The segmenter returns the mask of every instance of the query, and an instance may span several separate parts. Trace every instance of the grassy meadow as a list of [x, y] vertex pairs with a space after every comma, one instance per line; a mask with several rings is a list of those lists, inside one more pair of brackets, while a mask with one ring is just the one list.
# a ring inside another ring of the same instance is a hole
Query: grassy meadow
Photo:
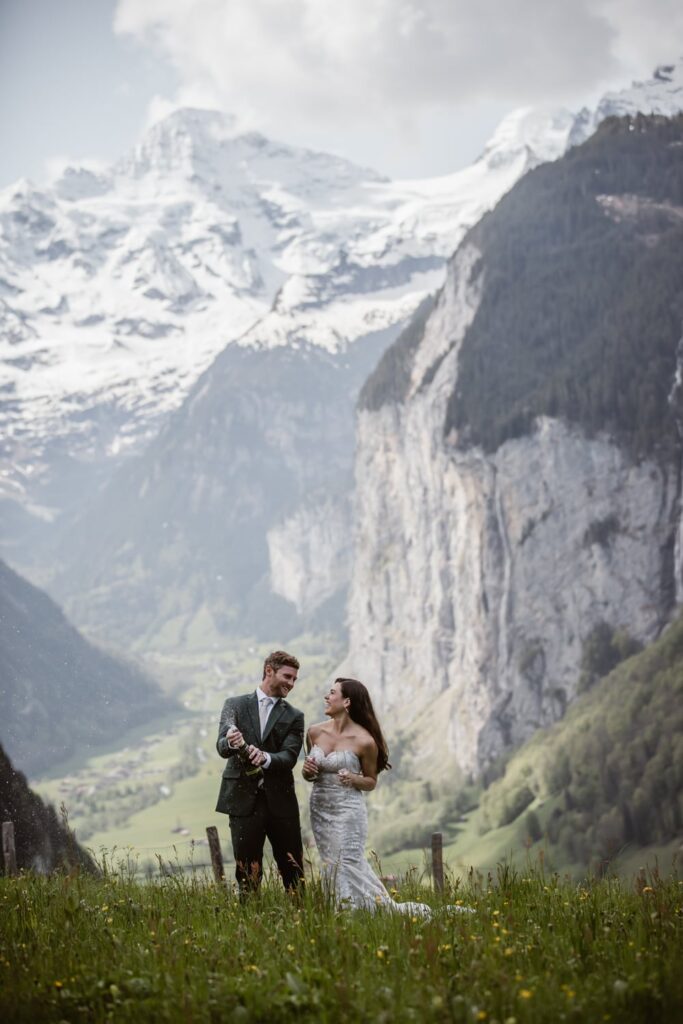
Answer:
[[[241, 904], [229, 884], [217, 887], [204, 876], [177, 874], [140, 884], [128, 869], [105, 864], [102, 878], [75, 874], [0, 880], [0, 1019], [19, 1024], [47, 1021], [318, 1022], [485, 1022], [499, 1024], [552, 1021], [674, 1022], [683, 1012], [683, 883], [673, 877], [641, 876], [634, 887], [611, 877], [578, 884], [529, 864], [521, 873], [502, 865], [494, 877], [471, 873], [463, 880], [448, 879], [443, 897], [421, 887], [415, 872], [402, 879], [394, 893], [397, 899], [428, 899], [434, 910], [431, 920], [409, 914], [335, 910], [313, 876], [301, 901], [291, 899], [272, 877], [259, 895]], [[452, 912], [445, 904], [470, 906], [475, 913]]]

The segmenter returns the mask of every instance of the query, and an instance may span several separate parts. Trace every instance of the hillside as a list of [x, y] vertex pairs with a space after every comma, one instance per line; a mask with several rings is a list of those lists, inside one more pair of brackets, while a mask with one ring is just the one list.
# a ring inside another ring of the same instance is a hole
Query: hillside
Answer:
[[387, 866], [419, 860], [419, 849], [399, 851], [402, 831], [408, 845], [426, 845], [431, 830], [444, 829], [447, 861], [456, 871], [473, 865], [479, 870], [492, 869], [499, 860], [511, 856], [521, 864], [528, 854], [534, 861], [540, 850], [551, 867], [579, 876], [587, 870], [603, 871], [608, 866], [627, 875], [656, 857], [663, 872], [671, 870], [673, 856], [683, 845], [683, 615], [660, 638], [642, 652], [624, 660], [573, 703], [562, 722], [537, 732], [530, 740], [468, 787], [463, 779], [455, 792], [439, 796], [440, 787], [435, 787], [436, 803], [418, 806], [415, 792], [412, 815], [404, 815], [393, 831], [390, 822], [397, 808], [384, 808], [385, 827], [377, 820], [373, 842], [395, 856], [387, 859]]
[[[483, 298], [461, 348], [458, 385], [449, 402], [444, 431], [454, 431], [459, 447], [479, 445], [491, 453], [506, 440], [530, 433], [538, 416], [558, 417], [579, 425], [588, 437], [605, 431], [637, 457], [653, 455], [669, 459], [678, 452], [678, 436], [669, 398], [675, 370], [683, 307], [683, 114], [671, 119], [640, 116], [607, 120], [583, 146], [571, 150], [560, 162], [531, 171], [472, 232], [471, 241], [483, 253], [478, 271], [484, 278]], [[642, 359], [645, 338], [647, 361]]]
[[563, 864], [586, 865], [609, 860], [629, 848], [683, 841], [683, 616], [679, 618], [661, 637], [644, 651], [622, 662], [571, 707], [562, 722], [538, 733], [509, 760], [502, 777], [488, 786], [480, 801], [481, 827], [486, 831], [516, 822], [520, 837], [547, 843], [554, 861]]
[[45, 594], [0, 562], [0, 704], [2, 711], [0, 739], [12, 760], [31, 775], [48, 771], [74, 753], [92, 753], [102, 745], [116, 744], [127, 729], [171, 710], [174, 705], [160, 690], [155, 682], [137, 667], [92, 645], [68, 621], [57, 605]]
[[[0, 821], [14, 823], [15, 847], [18, 870], [30, 870], [37, 873], [48, 873], [59, 867], [78, 865], [87, 871], [94, 872], [95, 866], [92, 860], [77, 843], [74, 836], [58, 818], [53, 807], [45, 804], [28, 786], [25, 776], [14, 768], [0, 744]], [[0, 848], [0, 872], [4, 871], [3, 852]]]

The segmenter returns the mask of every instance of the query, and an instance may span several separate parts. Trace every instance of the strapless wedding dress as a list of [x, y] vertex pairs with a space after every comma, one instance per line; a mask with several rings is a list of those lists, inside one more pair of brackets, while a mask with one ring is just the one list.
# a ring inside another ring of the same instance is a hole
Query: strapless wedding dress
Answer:
[[424, 917], [431, 917], [431, 910], [426, 904], [394, 901], [370, 866], [365, 856], [368, 825], [364, 794], [356, 788], [343, 787], [337, 773], [343, 768], [357, 774], [361, 771], [360, 758], [352, 751], [334, 751], [326, 755], [319, 746], [313, 745], [310, 754], [319, 765], [319, 774], [312, 784], [310, 803], [311, 825], [322, 864], [323, 877], [338, 903], [343, 906], [375, 910], [379, 907], [396, 912]]

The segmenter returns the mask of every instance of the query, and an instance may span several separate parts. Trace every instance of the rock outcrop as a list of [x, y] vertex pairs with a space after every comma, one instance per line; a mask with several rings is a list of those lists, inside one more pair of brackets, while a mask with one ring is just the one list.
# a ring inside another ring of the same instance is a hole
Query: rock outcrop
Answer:
[[[683, 283], [678, 272], [663, 272], [683, 238], [680, 155], [683, 122], [638, 119], [607, 124], [597, 139], [555, 164], [531, 173], [463, 242], [450, 265], [446, 286], [423, 327], [391, 349], [361, 394], [356, 465], [356, 546], [349, 605], [350, 653], [344, 669], [368, 681], [391, 728], [424, 737], [430, 772], [476, 774], [505, 751], [561, 716], [576, 694], [584, 646], [598, 622], [622, 629], [644, 644], [656, 637], [672, 611], [680, 552], [675, 542], [680, 503], [680, 453], [669, 395], [676, 378], [676, 351], [683, 305]], [[617, 196], [639, 159], [660, 161], [657, 179], [642, 180], [643, 197], [654, 196], [671, 211], [653, 231], [646, 216], [615, 221], [605, 210], [605, 194]], [[589, 256], [605, 243], [618, 261], [627, 250], [635, 276], [612, 291], [606, 264], [603, 283]], [[621, 319], [637, 303], [647, 307], [647, 324], [639, 324], [638, 349], [632, 352]], [[545, 349], [525, 349], [539, 322], [548, 322], [548, 296], [558, 326], [545, 337]], [[543, 220], [561, 202], [558, 213], [567, 221], [564, 238]], [[634, 391], [607, 383], [649, 374], [648, 384]], [[583, 302], [587, 319], [574, 329], [564, 312]], [[595, 344], [579, 362], [573, 356], [595, 329]], [[570, 399], [584, 390], [601, 395], [594, 404]], [[619, 403], [632, 395], [633, 411], [622, 421]], [[463, 402], [483, 415], [457, 418]], [[540, 384], [535, 374], [536, 366], [551, 355]], [[535, 249], [527, 249], [522, 226], [535, 236]], [[637, 436], [628, 424], [632, 415], [641, 429]]]

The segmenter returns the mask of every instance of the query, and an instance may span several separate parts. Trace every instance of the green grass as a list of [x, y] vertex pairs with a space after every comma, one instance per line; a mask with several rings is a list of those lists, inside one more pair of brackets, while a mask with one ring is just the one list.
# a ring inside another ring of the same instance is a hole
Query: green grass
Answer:
[[[683, 883], [655, 875], [633, 887], [611, 878], [577, 885], [528, 865], [520, 874], [502, 865], [494, 879], [471, 873], [463, 883], [449, 878], [444, 898], [421, 888], [415, 872], [401, 886], [398, 898], [428, 898], [436, 912], [431, 921], [400, 914], [335, 911], [314, 878], [300, 903], [286, 896], [277, 881], [269, 881], [260, 895], [241, 905], [228, 886], [216, 887], [203, 877], [173, 876], [142, 884], [106, 865], [106, 876], [97, 879], [78, 874], [0, 880], [0, 1018], [18, 1024], [55, 1021], [312, 1022], [485, 1022], [503, 1024], [549, 1021], [673, 1022], [683, 1013]], [[448, 914], [442, 905], [459, 901], [475, 909], [473, 914]]]

